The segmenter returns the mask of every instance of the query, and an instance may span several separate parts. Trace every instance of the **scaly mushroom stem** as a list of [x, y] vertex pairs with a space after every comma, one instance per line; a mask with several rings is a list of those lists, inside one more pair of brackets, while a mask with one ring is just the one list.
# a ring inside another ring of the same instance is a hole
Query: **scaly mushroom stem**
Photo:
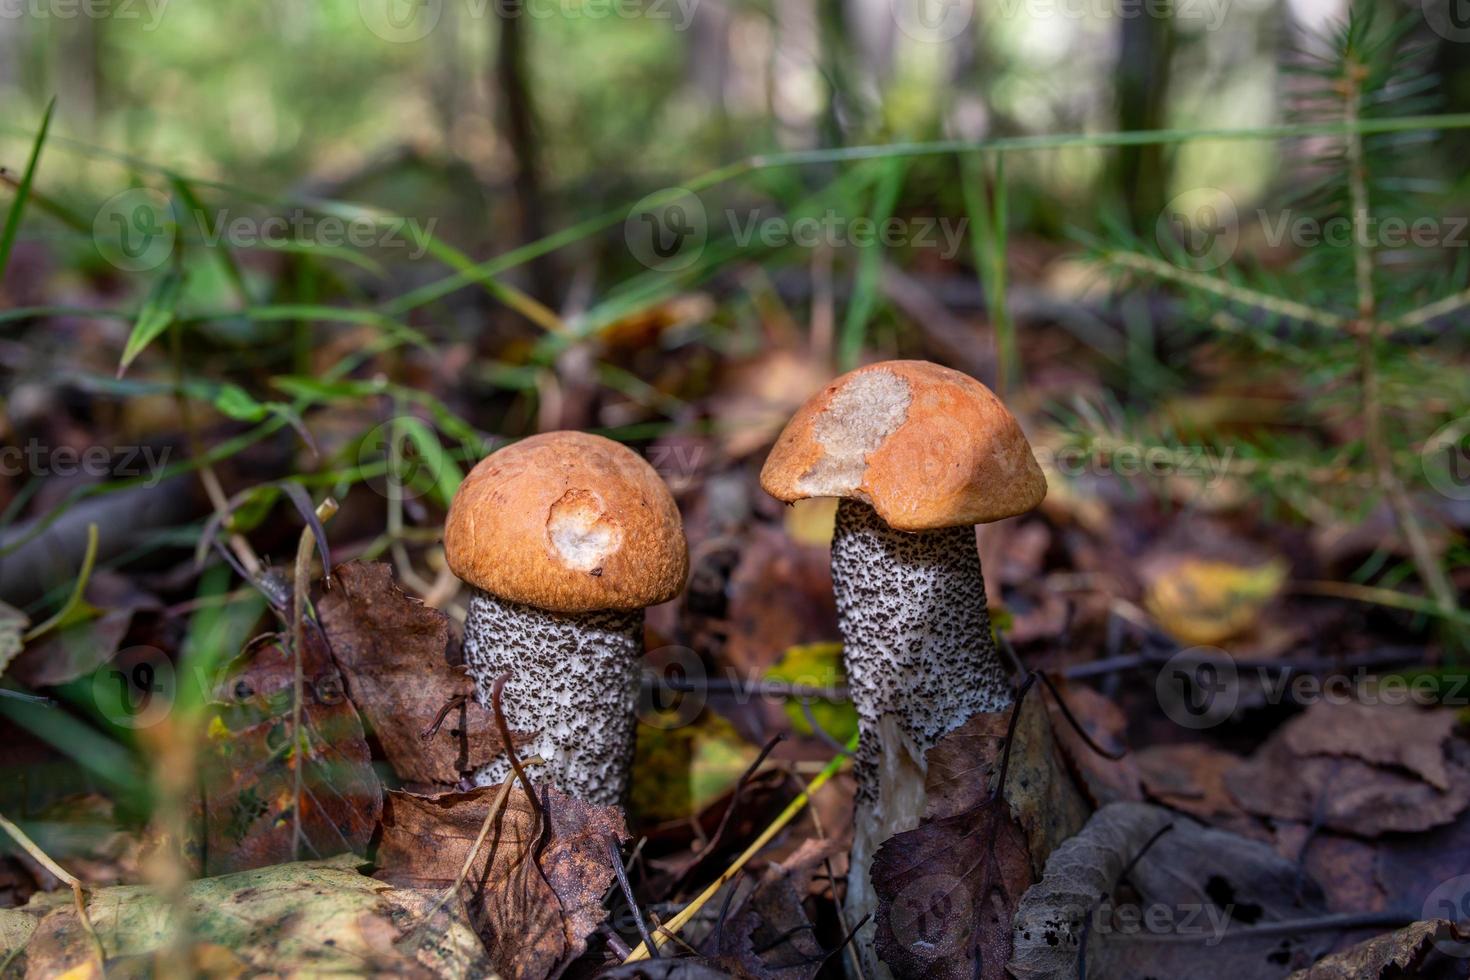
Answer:
[[[897, 833], [916, 828], [925, 810], [926, 750], [978, 712], [999, 710], [1011, 704], [1010, 688], [992, 639], [974, 527], [965, 526], [915, 533], [895, 531], [868, 505], [852, 498], [839, 501], [832, 551], [832, 570], [849, 687], [859, 716], [859, 743], [854, 760], [856, 791], [855, 835], [845, 911], [851, 924], [877, 909], [868, 874], [880, 843]], [[856, 939], [868, 978], [887, 977], [873, 950], [874, 925], [870, 922]]]
[[[644, 617], [643, 610], [562, 614], [502, 600], [480, 589], [473, 590], [465, 626], [464, 653], [468, 672], [475, 681], [477, 701], [489, 708], [491, 687], [498, 676], [510, 672], [501, 700], [507, 723], [513, 732], [535, 733], [532, 740], [517, 750], [520, 757], [538, 755], [546, 761], [542, 770], [559, 788], [588, 803], [613, 806], [624, 802], [633, 755]], [[509, 758], [503, 754], [474, 773], [477, 785], [497, 785], [512, 775]]]

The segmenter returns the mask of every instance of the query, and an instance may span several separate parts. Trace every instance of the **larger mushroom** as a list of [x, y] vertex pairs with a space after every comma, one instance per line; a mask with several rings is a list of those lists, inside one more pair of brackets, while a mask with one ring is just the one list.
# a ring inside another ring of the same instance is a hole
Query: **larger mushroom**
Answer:
[[[528, 438], [486, 457], [470, 472], [454, 498], [445, 526], [445, 552], [450, 569], [473, 588], [465, 626], [464, 657], [480, 703], [489, 706], [495, 678], [509, 672], [502, 700], [509, 728], [533, 736], [521, 753], [545, 759], [545, 772], [558, 787], [587, 802], [609, 806], [624, 801], [633, 751], [645, 608], [671, 599], [682, 590], [689, 565], [679, 509], [657, 472], [637, 454], [612, 440], [579, 432], [558, 432]], [[494, 785], [510, 777], [510, 760], [503, 754], [474, 774], [478, 785]]]
[[[764, 490], [786, 503], [817, 497], [840, 497], [832, 546], [832, 573], [849, 686], [859, 717], [859, 741], [853, 764], [857, 784], [855, 832], [846, 906], [852, 924], [877, 908], [868, 873], [877, 847], [888, 837], [917, 826], [925, 808], [926, 750], [978, 712], [999, 710], [1011, 703], [1008, 673], [998, 657], [991, 632], [974, 527], [1034, 509], [1046, 494], [1046, 481], [1015, 418], [986, 386], [960, 373], [925, 361], [892, 361], [861, 368], [834, 381], [801, 408], [785, 428], [760, 475]], [[857, 937], [865, 966], [877, 967], [871, 924]]]

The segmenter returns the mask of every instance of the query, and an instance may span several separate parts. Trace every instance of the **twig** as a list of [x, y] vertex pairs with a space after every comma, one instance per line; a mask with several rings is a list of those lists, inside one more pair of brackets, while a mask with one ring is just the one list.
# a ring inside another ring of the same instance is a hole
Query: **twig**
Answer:
[[[293, 765], [292, 848], [293, 860], [299, 858], [299, 847], [304, 839], [302, 824], [303, 774], [309, 745], [302, 728], [302, 720], [305, 694], [304, 663], [305, 624], [309, 599], [309, 585], [312, 557], [317, 539], [312, 527], [308, 526], [302, 530], [295, 562], [292, 619], [294, 666], [292, 718], [292, 735], [295, 746]], [[317, 507], [317, 516], [320, 521], [325, 521], [335, 514], [338, 505], [330, 496]]]
[[605, 922], [599, 925], [598, 930], [614, 955], [620, 959], [624, 958], [631, 954], [631, 950], [618, 934]]
[[[724, 873], [693, 901], [659, 929], [660, 936], [654, 941], [661, 946], [666, 938], [675, 936], [679, 930], [696, 916], [702, 907], [786, 826], [807, 805], [810, 800], [845, 764], [847, 758], [840, 756], [831, 761], [812, 781], [808, 789], [799, 795], [746, 849]], [[649, 959], [650, 952], [647, 946], [641, 946], [624, 959], [624, 964]], [[849, 742], [849, 750], [856, 749], [856, 737]]]
[[1046, 674], [1041, 672], [1035, 672], [1052, 696], [1069, 725], [1093, 752], [1106, 759], [1113, 761], [1119, 761], [1127, 755], [1127, 749], [1106, 750], [1097, 743], [1076, 719], [1066, 702]]
[[71, 888], [80, 925], [91, 943], [98, 962], [99, 973], [105, 977], [106, 954], [102, 943], [87, 913], [84, 889], [81, 881], [65, 870], [44, 852], [21, 828], [4, 816], [0, 814], [0, 825], [16, 842], [31, 857], [56, 878]]
[[[837, 894], [837, 880], [830, 857], [823, 857], [823, 863], [837, 919], [843, 931], [849, 937], [855, 934], [856, 930], [850, 927], [843, 905]], [[866, 980], [860, 957], [855, 948], [844, 942], [848, 964], [853, 980]], [[827, 839], [818, 808], [810, 807], [809, 812], [818, 840], [823, 841]]]
[[653, 959], [660, 958], [658, 947], [654, 944], [637, 902], [624, 868], [617, 840], [613, 835], [607, 834], [606, 841], [610, 858], [618, 884], [628, 904], [634, 919], [636, 927], [643, 941], [644, 946], [649, 949]]
[[502, 699], [504, 686], [512, 674], [507, 671], [496, 678], [493, 684], [491, 697], [493, 713], [502, 741], [505, 752], [515, 774], [521, 783], [539, 821], [542, 816], [542, 807], [536, 797], [534, 787], [526, 773], [516, 753], [511, 733], [503, 711]]
[[703, 850], [702, 854], [709, 854], [719, 845], [741, 801], [744, 791], [756, 772], [776, 746], [786, 739], [785, 733], [779, 733], [768, 741], [742, 775], [735, 786], [730, 803], [727, 807], [716, 830]]
[[[1085, 918], [1079, 941], [1077, 960], [1078, 980], [1086, 980], [1086, 951], [1094, 914], [1097, 908], [1106, 897], [1106, 893], [1099, 896], [1095, 903], [1090, 906]], [[1172, 822], [1165, 825], [1152, 835], [1149, 839], [1130, 860], [1119, 875], [1115, 884], [1122, 882], [1163, 835], [1175, 828]]]
[[450, 698], [441, 708], [431, 723], [419, 733], [421, 740], [429, 741], [438, 733], [450, 713], [455, 710], [467, 704], [470, 696], [466, 694], [461, 694]]

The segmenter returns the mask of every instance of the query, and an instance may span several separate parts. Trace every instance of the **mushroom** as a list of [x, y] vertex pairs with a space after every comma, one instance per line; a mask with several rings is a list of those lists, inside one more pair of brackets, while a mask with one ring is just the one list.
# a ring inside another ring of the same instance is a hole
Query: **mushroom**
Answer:
[[[680, 514], [668, 489], [652, 466], [631, 450], [603, 437], [577, 432], [559, 432], [534, 436], [493, 453], [471, 470], [453, 500], [446, 523], [444, 544], [448, 566], [473, 589], [465, 625], [464, 657], [480, 703], [489, 706], [494, 680], [508, 672], [502, 703], [510, 730], [533, 735], [521, 754], [543, 758], [546, 774], [557, 786], [584, 801], [601, 805], [619, 804], [625, 798], [633, 752], [645, 607], [669, 600], [682, 590], [689, 565]], [[474, 773], [477, 785], [499, 784], [511, 774], [510, 758], [503, 754]]]
[[[877, 908], [868, 874], [877, 846], [892, 835], [916, 827], [925, 810], [926, 750], [978, 712], [1000, 710], [1012, 702], [1007, 671], [995, 652], [974, 526], [1031, 511], [1045, 496], [1046, 481], [1016, 420], [985, 385], [953, 370], [922, 361], [892, 361], [861, 368], [834, 381], [799, 409], [780, 436], [760, 475], [764, 490], [786, 503], [817, 497], [840, 497], [830, 559], [849, 686], [859, 717], [859, 740], [853, 763], [857, 786], [854, 840], [846, 906], [852, 925]], [[872, 923], [857, 937], [865, 967], [876, 967]]]

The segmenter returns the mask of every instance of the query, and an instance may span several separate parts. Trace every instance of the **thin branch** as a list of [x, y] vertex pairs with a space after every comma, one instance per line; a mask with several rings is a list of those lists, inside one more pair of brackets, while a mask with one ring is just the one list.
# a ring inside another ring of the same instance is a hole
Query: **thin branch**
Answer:
[[624, 868], [617, 840], [613, 835], [607, 834], [606, 841], [610, 858], [618, 884], [631, 911], [638, 931], [643, 941], [644, 947], [648, 949], [652, 958], [656, 959], [660, 958], [658, 946], [653, 941], [641, 912]]
[[533, 785], [526, 773], [516, 753], [511, 731], [504, 714], [502, 700], [504, 686], [512, 675], [507, 671], [496, 678], [493, 684], [491, 697], [493, 713], [505, 752], [515, 774], [521, 783], [538, 820], [542, 817], [542, 809]]
[[65, 870], [51, 858], [19, 827], [4, 816], [0, 814], [0, 825], [24, 851], [51, 874], [71, 889], [80, 925], [91, 943], [97, 959], [100, 975], [105, 976], [106, 952], [87, 912], [83, 886], [80, 880]]

